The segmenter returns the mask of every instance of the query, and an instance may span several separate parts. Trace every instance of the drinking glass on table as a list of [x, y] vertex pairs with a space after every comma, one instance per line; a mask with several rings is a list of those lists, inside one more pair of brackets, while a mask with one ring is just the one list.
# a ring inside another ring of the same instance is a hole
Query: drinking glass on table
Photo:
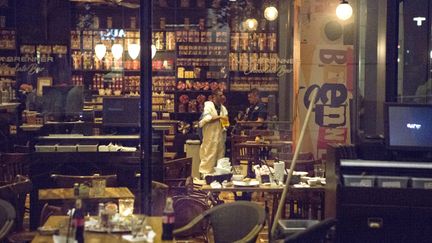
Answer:
[[130, 198], [126, 198], [128, 199], [119, 199], [119, 214], [124, 217], [125, 217], [129, 216], [133, 214], [134, 206], [134, 199]]
[[141, 236], [144, 224], [146, 223], [146, 216], [144, 215], [133, 215], [131, 219], [131, 233], [133, 237], [134, 238], [138, 236]]
[[106, 180], [104, 179], [94, 179], [92, 180], [92, 184], [93, 192], [95, 197], [102, 196], [104, 195], [106, 186]]
[[325, 172], [324, 165], [322, 164], [315, 164], [314, 167], [314, 173], [315, 177], [317, 177], [324, 178], [325, 176]]
[[233, 170], [233, 174], [236, 175], [240, 175], [242, 174], [242, 170], [241, 165], [234, 165], [232, 166]]

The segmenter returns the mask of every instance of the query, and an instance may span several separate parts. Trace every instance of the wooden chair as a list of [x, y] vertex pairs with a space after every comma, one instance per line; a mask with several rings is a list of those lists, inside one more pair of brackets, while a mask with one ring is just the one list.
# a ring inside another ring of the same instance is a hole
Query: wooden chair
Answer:
[[[211, 207], [205, 202], [199, 199], [192, 197], [189, 195], [177, 195], [173, 197], [173, 206], [175, 214], [175, 223], [174, 228], [177, 229], [181, 228], [185, 226], [196, 217], [200, 215]], [[180, 232], [176, 234], [176, 240], [189, 240], [193, 239], [192, 243], [198, 241], [196, 240], [201, 240], [208, 243], [207, 233], [209, 226], [208, 220], [204, 220], [187, 230]]]
[[202, 213], [189, 222], [188, 224], [180, 228], [174, 230], [174, 235], [178, 235], [187, 231], [204, 220], [208, 220], [213, 230], [214, 241], [219, 243], [238, 242], [246, 243], [251, 242], [255, 242], [258, 234], [264, 226], [266, 215], [264, 208], [253, 202], [247, 201], [238, 201], [230, 203], [222, 204], [211, 208]]
[[[24, 231], [15, 232], [9, 235], [8, 234], [7, 241], [10, 243], [16, 243], [31, 242], [34, 237], [36, 236], [37, 232], [35, 231], [28, 231], [22, 230]], [[59, 207], [53, 206], [46, 203], [43, 207], [42, 212], [41, 210], [40, 221], [39, 226], [43, 226], [50, 216], [57, 215], [64, 215], [61, 208]]]
[[231, 160], [233, 165], [239, 165], [241, 160], [248, 160], [246, 161], [252, 160], [256, 157], [252, 150], [247, 148], [237, 146], [236, 144], [241, 143], [248, 141], [253, 141], [254, 139], [255, 138], [250, 136], [232, 135], [231, 140]]
[[192, 170], [192, 158], [182, 158], [178, 159], [165, 161], [163, 165], [164, 177], [164, 183], [170, 186], [170, 190], [172, 190], [174, 194], [176, 190], [183, 190], [185, 187], [186, 179], [191, 176]]
[[30, 154], [28, 153], [1, 153], [0, 156], [0, 181], [8, 182], [13, 181], [16, 176], [19, 175], [23, 175], [27, 176], [28, 175], [28, 171], [30, 160]]
[[[315, 159], [313, 154], [309, 152], [300, 152], [298, 157], [297, 159], [296, 166], [295, 170], [300, 171], [307, 171], [309, 174], [309, 176], [312, 176], [314, 171], [314, 165], [317, 164], [321, 163], [321, 160], [317, 160]], [[285, 166], [287, 169], [290, 168], [294, 153], [279, 153], [279, 159], [283, 161], [285, 161]]]
[[[165, 205], [165, 201], [169, 191], [169, 186], [161, 182], [156, 181], [152, 181], [151, 202], [151, 215], [156, 216], [160, 216], [163, 214], [163, 210]], [[135, 177], [137, 180], [137, 188], [134, 193], [136, 199], [138, 199], [139, 200], [135, 200], [135, 206], [139, 207], [140, 204], [139, 199], [141, 198], [139, 189], [140, 187], [140, 180], [141, 174], [136, 172]]]
[[117, 185], [117, 175], [97, 175], [85, 176], [67, 175], [55, 174], [51, 174], [51, 177], [54, 181], [57, 186], [61, 188], [68, 188], [73, 187], [75, 183], [87, 183], [91, 184], [92, 180], [97, 179], [105, 179], [106, 181], [106, 186], [109, 187], [116, 187]]
[[3, 240], [8, 234], [12, 229], [16, 216], [15, 210], [13, 206], [7, 201], [0, 199], [0, 242], [3, 242]]
[[40, 221], [39, 226], [43, 226], [46, 222], [50, 216], [59, 215], [64, 215], [64, 214], [61, 207], [50, 205], [47, 203], [45, 203], [42, 209], [40, 217]]
[[23, 222], [25, 210], [25, 202], [27, 194], [30, 193], [32, 186], [31, 181], [27, 177], [18, 175], [13, 182], [3, 183], [0, 187], [0, 198], [7, 201], [13, 205], [15, 209], [16, 213], [16, 218], [15, 222], [14, 231], [23, 231]]

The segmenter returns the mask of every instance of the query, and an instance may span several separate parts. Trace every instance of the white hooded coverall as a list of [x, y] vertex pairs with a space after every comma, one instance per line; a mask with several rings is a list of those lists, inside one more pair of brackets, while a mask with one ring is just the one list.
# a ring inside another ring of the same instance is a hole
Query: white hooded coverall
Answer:
[[203, 136], [202, 143], [200, 147], [200, 161], [199, 172], [203, 174], [212, 173], [216, 164], [217, 160], [224, 157], [225, 151], [226, 130], [222, 126], [220, 120], [212, 120], [213, 117], [220, 116], [228, 116], [227, 109], [221, 104], [220, 114], [218, 114], [216, 109], [214, 103], [210, 101], [206, 101], [204, 104], [204, 109], [201, 120], [199, 122], [199, 127], [202, 127], [202, 132]]

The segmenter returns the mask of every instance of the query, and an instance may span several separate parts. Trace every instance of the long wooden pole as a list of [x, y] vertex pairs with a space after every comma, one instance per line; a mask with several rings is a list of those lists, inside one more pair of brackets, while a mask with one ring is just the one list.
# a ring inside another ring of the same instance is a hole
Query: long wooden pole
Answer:
[[310, 115], [315, 105], [315, 101], [317, 94], [318, 89], [316, 89], [312, 92], [311, 96], [310, 103], [302, 128], [298, 141], [296, 144], [295, 152], [291, 163], [289, 172], [286, 180], [284, 189], [278, 205], [278, 208], [272, 224], [271, 233], [270, 235], [273, 240], [276, 237], [275, 232], [276, 234], [277, 223], [281, 215], [282, 208], [285, 203], [286, 194], [287, 194], [289, 186], [296, 163], [299, 153], [301, 150], [304, 134], [307, 127], [309, 121]]

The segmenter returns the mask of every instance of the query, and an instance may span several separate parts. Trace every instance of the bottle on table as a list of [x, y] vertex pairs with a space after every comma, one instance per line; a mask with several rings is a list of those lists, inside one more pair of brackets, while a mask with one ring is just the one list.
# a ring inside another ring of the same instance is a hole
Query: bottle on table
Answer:
[[79, 197], [79, 187], [80, 187], [79, 183], [74, 183], [74, 195], [75, 197]]
[[84, 243], [84, 223], [85, 225], [84, 213], [82, 207], [82, 203], [81, 199], [77, 199], [75, 205], [76, 207], [73, 216], [73, 225], [75, 229], [75, 239], [77, 242], [78, 243]]
[[173, 201], [171, 197], [167, 197], [165, 207], [163, 213], [163, 217], [162, 222], [163, 220], [162, 231], [162, 240], [172, 240], [173, 238], [173, 233], [175, 218], [173, 206]]

